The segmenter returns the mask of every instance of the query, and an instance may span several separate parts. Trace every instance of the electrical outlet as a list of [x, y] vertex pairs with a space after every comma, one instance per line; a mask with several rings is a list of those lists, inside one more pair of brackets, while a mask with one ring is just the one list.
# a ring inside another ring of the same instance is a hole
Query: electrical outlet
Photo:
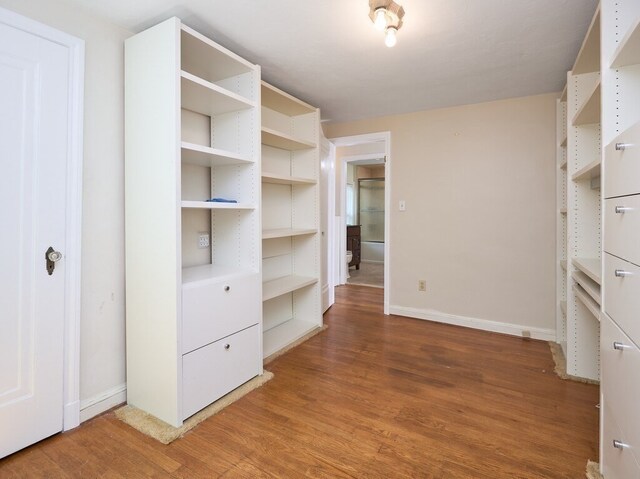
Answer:
[[522, 337], [526, 339], [527, 339], [531, 338], [531, 331], [527, 330], [523, 330], [522, 333]]
[[209, 247], [210, 243], [210, 237], [208, 232], [199, 232], [198, 235], [198, 248], [202, 249], [207, 248]]
[[418, 280], [418, 291], [422, 292], [426, 292], [426, 280]]

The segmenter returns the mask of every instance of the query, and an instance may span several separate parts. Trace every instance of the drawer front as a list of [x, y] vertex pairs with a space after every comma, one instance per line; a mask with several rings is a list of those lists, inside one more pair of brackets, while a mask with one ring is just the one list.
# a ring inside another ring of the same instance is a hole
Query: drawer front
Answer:
[[256, 325], [209, 345], [184, 355], [182, 367], [183, 399], [183, 419], [187, 418], [262, 372], [262, 360], [260, 352], [260, 327]]
[[256, 274], [234, 278], [223, 282], [215, 282], [190, 286], [183, 288], [182, 297], [182, 352], [186, 353], [258, 323], [260, 320], [262, 304], [261, 281], [260, 276]]
[[608, 199], [604, 201], [605, 215], [605, 239], [604, 250], [612, 254], [623, 258], [636, 264], [640, 264], [640, 231], [640, 195]]
[[603, 469], [603, 474], [606, 479], [640, 479], [640, 468], [631, 449], [614, 447], [613, 441], [625, 441], [614, 417], [605, 400], [604, 404], [602, 440], [603, 440], [602, 451], [603, 457], [601, 458]]
[[603, 278], [605, 299], [605, 311], [636, 344], [640, 344], [640, 268], [632, 264], [606, 253], [605, 258], [605, 269]]
[[640, 396], [640, 351], [610, 318], [606, 314], [602, 316], [601, 335], [602, 395], [626, 443], [636, 449], [635, 453], [636, 457], [640, 457], [640, 417], [637, 413]]
[[[640, 193], [640, 122], [621, 134], [605, 148], [605, 166], [606, 170], [604, 190], [604, 195], [606, 198]], [[616, 150], [616, 144], [626, 144], [630, 145], [623, 149]]]

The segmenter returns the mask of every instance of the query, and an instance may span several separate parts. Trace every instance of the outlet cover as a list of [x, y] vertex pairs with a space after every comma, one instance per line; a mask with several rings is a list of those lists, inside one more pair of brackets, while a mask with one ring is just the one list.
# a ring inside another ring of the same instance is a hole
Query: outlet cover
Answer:
[[210, 237], [208, 232], [199, 232], [198, 235], [198, 248], [202, 249], [207, 248], [209, 247], [210, 243]]

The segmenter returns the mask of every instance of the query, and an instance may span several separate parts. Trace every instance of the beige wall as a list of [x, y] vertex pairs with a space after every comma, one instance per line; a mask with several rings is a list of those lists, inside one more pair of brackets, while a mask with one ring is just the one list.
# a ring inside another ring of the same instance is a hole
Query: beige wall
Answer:
[[80, 386], [81, 402], [84, 406], [105, 394], [111, 394], [122, 389], [125, 383], [124, 240], [124, 167], [123, 42], [131, 33], [88, 15], [60, 0], [0, 0], [1, 6], [85, 40], [85, 72], [82, 255], [81, 370]]
[[[391, 199], [390, 305], [395, 311], [420, 317], [431, 317], [471, 324], [479, 319], [478, 326], [519, 334], [519, 330], [533, 330], [535, 336], [544, 337], [553, 334], [555, 307], [555, 94], [543, 95], [324, 126], [326, 137], [333, 138], [384, 131], [391, 132]], [[426, 279], [428, 292], [417, 292], [418, 279]], [[398, 200], [406, 200], [406, 212], [398, 212]], [[492, 326], [485, 321], [499, 322]]]

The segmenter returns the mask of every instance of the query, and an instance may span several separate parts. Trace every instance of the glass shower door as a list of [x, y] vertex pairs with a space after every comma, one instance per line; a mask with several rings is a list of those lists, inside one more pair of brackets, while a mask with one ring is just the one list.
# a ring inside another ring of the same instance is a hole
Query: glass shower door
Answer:
[[384, 242], [385, 196], [385, 182], [384, 178], [374, 178], [372, 179], [362, 179], [358, 180], [359, 192], [359, 217], [361, 228], [361, 242]]

